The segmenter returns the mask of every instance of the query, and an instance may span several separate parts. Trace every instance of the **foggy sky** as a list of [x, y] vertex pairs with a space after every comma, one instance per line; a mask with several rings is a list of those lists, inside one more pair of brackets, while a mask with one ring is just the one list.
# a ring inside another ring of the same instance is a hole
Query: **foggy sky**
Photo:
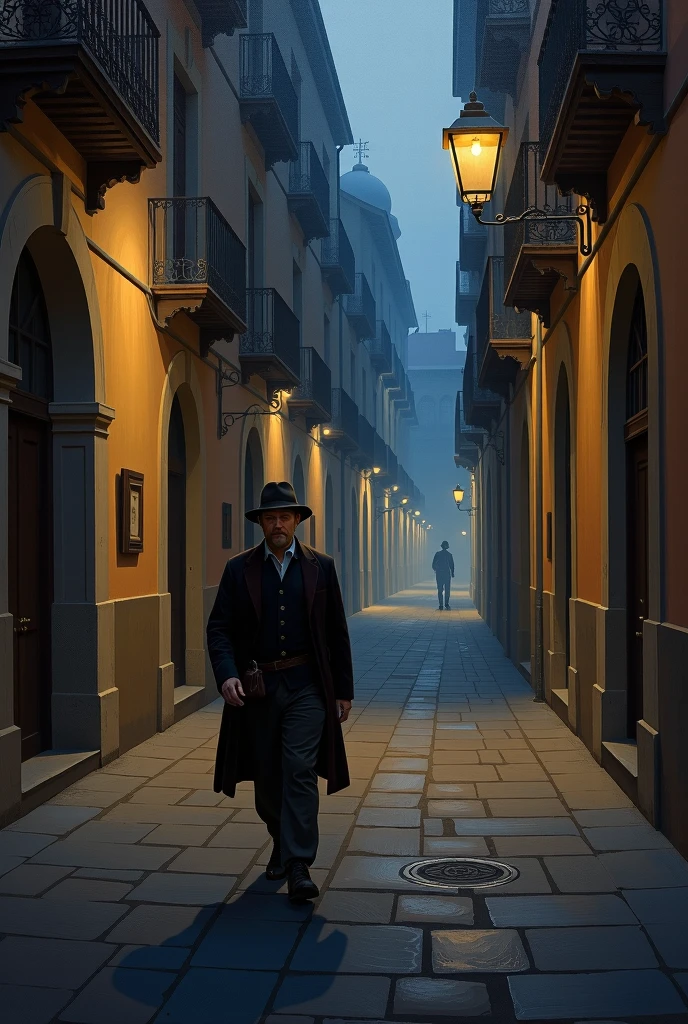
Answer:
[[[452, 0], [319, 0], [355, 139], [370, 141], [368, 168], [386, 184], [392, 196], [392, 211], [398, 218], [402, 232], [399, 248], [412, 291], [421, 332], [425, 330], [424, 310], [431, 314], [428, 331], [454, 327], [455, 266], [458, 255], [458, 211], [455, 203], [456, 189], [448, 154], [442, 150], [441, 131], [458, 117], [459, 101], [452, 96]], [[355, 163], [351, 146], [342, 150], [342, 174]]]

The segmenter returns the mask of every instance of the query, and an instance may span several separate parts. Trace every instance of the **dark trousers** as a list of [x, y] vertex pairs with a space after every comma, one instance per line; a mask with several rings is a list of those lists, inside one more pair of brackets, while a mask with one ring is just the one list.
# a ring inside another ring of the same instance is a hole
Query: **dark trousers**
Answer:
[[451, 576], [438, 576], [436, 578], [437, 583], [439, 606], [440, 608], [449, 606], [451, 587]]
[[325, 720], [324, 699], [318, 686], [312, 683], [292, 691], [281, 681], [276, 690], [269, 695], [268, 724], [266, 740], [281, 752], [281, 770], [277, 769], [272, 776], [259, 778], [255, 782], [255, 805], [257, 813], [265, 823], [273, 840], [280, 850], [282, 863], [285, 867], [290, 861], [299, 860], [311, 865], [315, 859], [318, 845], [318, 815], [319, 799], [317, 775], [315, 768]]

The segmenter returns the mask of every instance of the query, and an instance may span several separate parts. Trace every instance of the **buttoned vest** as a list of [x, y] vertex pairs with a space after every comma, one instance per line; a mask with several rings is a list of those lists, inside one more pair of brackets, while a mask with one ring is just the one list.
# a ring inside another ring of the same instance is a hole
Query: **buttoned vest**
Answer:
[[[263, 663], [310, 653], [310, 644], [305, 592], [300, 558], [293, 557], [282, 581], [270, 558], [264, 559], [262, 570], [261, 605], [261, 618], [257, 661]], [[310, 682], [310, 669], [308, 665], [294, 667], [278, 674], [290, 688], [297, 688]], [[265, 673], [266, 685], [269, 690], [275, 687], [278, 681], [273, 673]]]

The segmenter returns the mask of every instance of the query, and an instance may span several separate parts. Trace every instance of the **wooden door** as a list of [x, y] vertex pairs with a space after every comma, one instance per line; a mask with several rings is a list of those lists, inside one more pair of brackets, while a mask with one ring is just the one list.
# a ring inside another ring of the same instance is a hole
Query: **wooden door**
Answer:
[[636, 740], [636, 723], [643, 718], [643, 622], [648, 616], [648, 452], [647, 433], [643, 433], [627, 442], [627, 601], [628, 623], [628, 737]]
[[171, 597], [171, 659], [175, 667], [175, 686], [185, 684], [186, 618], [186, 451], [183, 420], [179, 400], [175, 396], [172, 407], [169, 429], [168, 464], [168, 586]]
[[9, 410], [9, 608], [14, 620], [14, 722], [21, 730], [21, 756], [23, 761], [50, 747], [51, 695], [50, 636], [50, 609], [52, 600], [49, 431], [49, 423]]

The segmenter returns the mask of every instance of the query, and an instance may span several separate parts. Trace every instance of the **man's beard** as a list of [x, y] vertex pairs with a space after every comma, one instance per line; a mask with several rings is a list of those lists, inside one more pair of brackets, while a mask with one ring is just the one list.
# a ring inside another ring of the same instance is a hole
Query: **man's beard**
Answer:
[[274, 546], [278, 547], [282, 545], [288, 546], [289, 540], [286, 534], [272, 534], [271, 537], [271, 542]]

